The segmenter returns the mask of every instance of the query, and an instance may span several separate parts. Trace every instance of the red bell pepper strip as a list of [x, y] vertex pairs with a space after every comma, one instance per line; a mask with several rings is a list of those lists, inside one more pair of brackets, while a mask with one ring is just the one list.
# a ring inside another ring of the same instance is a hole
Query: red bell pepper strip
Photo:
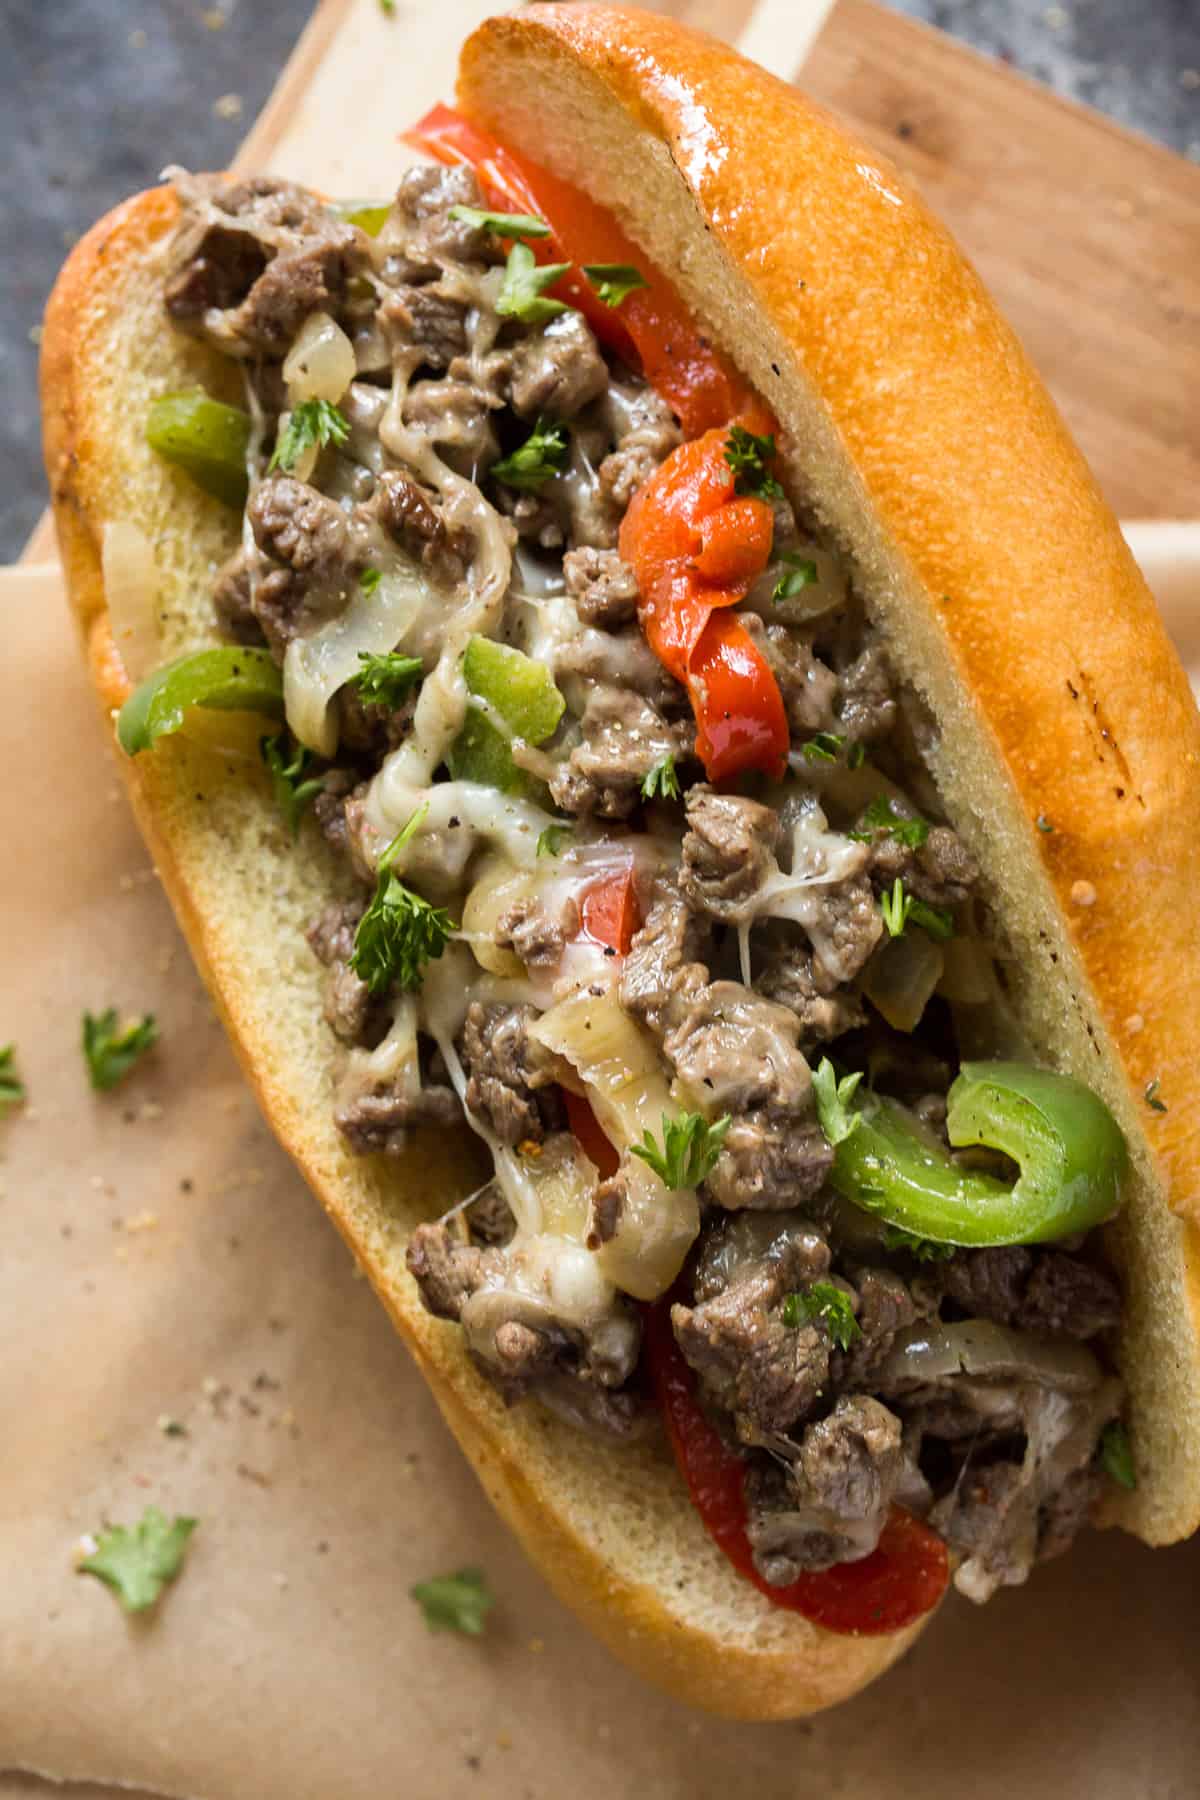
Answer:
[[564, 1088], [563, 1093], [569, 1126], [584, 1152], [595, 1165], [603, 1180], [615, 1174], [619, 1165], [619, 1153], [601, 1127], [589, 1102], [584, 1096]]
[[698, 726], [697, 749], [710, 780], [721, 781], [751, 768], [779, 777], [784, 772], [790, 742], [786, 711], [775, 675], [739, 620], [725, 611], [740, 602], [769, 559], [773, 532], [773, 509], [763, 500], [736, 494], [735, 477], [726, 460], [727, 432], [717, 428], [675, 450], [635, 493], [620, 527], [620, 554], [633, 567], [640, 596], [639, 618], [648, 642], [669, 671], [687, 687]]
[[691, 1373], [677, 1345], [671, 1325], [669, 1298], [644, 1310], [646, 1360], [677, 1463], [707, 1530], [730, 1562], [774, 1604], [796, 1612], [831, 1631], [853, 1635], [877, 1635], [897, 1631], [916, 1621], [937, 1604], [949, 1583], [947, 1547], [938, 1536], [901, 1508], [893, 1507], [876, 1549], [863, 1559], [805, 1575], [786, 1587], [771, 1587], [756, 1570], [746, 1529], [743, 1461], [727, 1447], [695, 1402]]
[[[633, 936], [642, 923], [631, 862], [627, 868], [601, 878], [586, 889], [582, 897], [580, 937], [599, 945], [621, 957], [628, 953]], [[568, 1089], [562, 1089], [571, 1132], [605, 1179], [615, 1173], [619, 1164], [619, 1154], [601, 1127], [588, 1100]]]
[[[565, 258], [577, 266], [550, 290], [582, 312], [601, 342], [632, 364], [638, 364], [647, 381], [668, 401], [689, 437], [738, 416], [752, 416], [758, 433], [773, 429], [769, 417], [742, 379], [715, 350], [661, 271], [634, 245], [613, 216], [580, 191], [444, 105], [437, 105], [403, 136], [406, 142], [445, 164], [467, 164], [475, 170], [493, 206], [537, 215], [551, 227], [551, 238], [529, 241], [540, 262]], [[635, 290], [616, 308], [602, 303], [581, 272], [582, 264], [633, 264], [645, 278], [648, 287]]]

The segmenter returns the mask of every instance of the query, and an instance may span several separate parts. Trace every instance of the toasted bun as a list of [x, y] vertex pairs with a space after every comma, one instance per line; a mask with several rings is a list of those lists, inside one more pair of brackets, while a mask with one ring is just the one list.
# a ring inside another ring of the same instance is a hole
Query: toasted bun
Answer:
[[[1017, 996], [1047, 1057], [1102, 1089], [1133, 1146], [1136, 1176], [1126, 1221], [1113, 1240], [1131, 1298], [1124, 1352], [1142, 1480], [1123, 1521], [1154, 1542], [1192, 1530], [1200, 1497], [1196, 1232], [1198, 1132], [1194, 1121], [1200, 1050], [1200, 946], [1186, 910], [1185, 851], [1200, 833], [1200, 730], [1180, 671], [1116, 529], [1040, 387], [956, 250], [897, 179], [787, 89], [706, 39], [659, 20], [606, 7], [535, 7], [482, 28], [463, 51], [462, 104], [613, 206], [777, 409], [795, 479], [857, 562], [864, 591], [892, 634], [899, 665], [929, 700], [942, 730], [936, 769], [951, 811], [987, 869], [995, 901], [1028, 975]], [[280, 827], [259, 768], [175, 738], [122, 768], [163, 881], [266, 1115], [371, 1278], [492, 1498], [557, 1591], [625, 1661], [684, 1699], [734, 1716], [794, 1717], [846, 1698], [896, 1659], [915, 1633], [860, 1639], [832, 1636], [763, 1600], [712, 1547], [661, 1444], [605, 1450], [530, 1406], [507, 1412], [464, 1357], [459, 1333], [425, 1315], [403, 1263], [408, 1232], [478, 1180], [469, 1145], [438, 1136], [397, 1165], [350, 1157], [332, 1124], [333, 1040], [319, 1027], [322, 973], [303, 945], [303, 928], [348, 877], [310, 823], [294, 848]], [[106, 522], [132, 520], [156, 545], [166, 657], [213, 641], [212, 572], [237, 543], [236, 522], [147, 450], [142, 425], [152, 396], [197, 381], [223, 392], [231, 375], [220, 359], [165, 327], [160, 284], [176, 202], [162, 189], [134, 199], [95, 228], [73, 253], [50, 300], [42, 349], [46, 455], [68, 586], [106, 717], [129, 691], [111, 636], [99, 552]], [[1171, 1111], [1147, 1114], [1139, 1093], [1158, 1076]], [[1070, 896], [1086, 880], [1097, 898], [1084, 910]], [[1037, 812], [1056, 822], [1052, 837], [1036, 833]]]

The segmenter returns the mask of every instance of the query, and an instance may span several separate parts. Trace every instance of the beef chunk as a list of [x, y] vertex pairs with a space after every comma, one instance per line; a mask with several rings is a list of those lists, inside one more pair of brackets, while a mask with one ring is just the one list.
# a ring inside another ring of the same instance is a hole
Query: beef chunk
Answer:
[[827, 1418], [806, 1428], [796, 1460], [787, 1471], [756, 1471], [746, 1490], [749, 1503], [748, 1532], [758, 1571], [773, 1585], [786, 1586], [807, 1570], [823, 1570], [841, 1562], [859, 1560], [875, 1549], [905, 1465], [900, 1421], [875, 1399], [842, 1397]]
[[1010, 1325], [1014, 1321], [1033, 1262], [1033, 1252], [1018, 1245], [972, 1251], [960, 1251], [939, 1267], [940, 1278], [945, 1293], [970, 1317], [979, 1317]]
[[307, 933], [308, 942], [319, 959], [330, 971], [325, 993], [324, 1016], [337, 1037], [345, 1043], [357, 1044], [378, 1036], [384, 1010], [372, 996], [366, 985], [350, 966], [357, 927], [364, 909], [362, 900], [334, 904], [325, 910]]
[[[551, 551], [561, 549], [566, 541], [566, 533], [560, 513], [549, 496], [518, 492], [497, 482], [492, 497], [499, 512], [510, 520], [520, 540], [531, 544], [542, 550]], [[615, 529], [609, 541], [615, 542]]]
[[[627, 1385], [636, 1367], [640, 1340], [638, 1319], [630, 1303], [615, 1292], [581, 1322], [557, 1317], [547, 1296], [549, 1285], [545, 1256], [557, 1254], [543, 1240], [482, 1248], [456, 1241], [444, 1224], [419, 1225], [410, 1242], [407, 1260], [426, 1307], [437, 1316], [460, 1320], [472, 1358], [509, 1402], [531, 1393], [578, 1425], [626, 1436], [635, 1422], [638, 1403]], [[548, 1142], [545, 1154], [554, 1154], [554, 1140]]]
[[409, 556], [445, 585], [452, 585], [463, 578], [469, 549], [459, 534], [449, 532], [432, 495], [412, 478], [395, 469], [387, 469], [380, 475], [374, 495], [365, 511], [376, 519]]
[[549, 785], [555, 804], [576, 815], [627, 818], [640, 803], [642, 782], [657, 763], [680, 752], [679, 734], [648, 701], [637, 694], [605, 686], [594, 689], [588, 697], [581, 723], [582, 740], [551, 776]]
[[608, 368], [589, 327], [580, 312], [568, 310], [548, 321], [545, 326], [516, 345], [512, 355], [511, 404], [517, 415], [529, 419], [543, 414], [556, 419], [571, 419], [580, 409], [605, 391], [609, 378]]
[[815, 1120], [802, 1120], [763, 1107], [733, 1118], [724, 1140], [720, 1157], [705, 1187], [710, 1198], [724, 1208], [784, 1208], [812, 1198], [821, 1190], [833, 1160], [833, 1152]]
[[568, 551], [562, 560], [567, 592], [575, 599], [579, 616], [585, 623], [610, 629], [631, 622], [635, 616], [638, 592], [633, 571], [620, 557], [616, 550], [588, 548]]
[[528, 1037], [528, 1028], [537, 1015], [531, 1006], [473, 1002], [466, 1015], [461, 1054], [469, 1077], [465, 1101], [501, 1142], [512, 1147], [528, 1140], [538, 1144], [559, 1121], [560, 1106], [551, 1057]]
[[834, 703], [838, 693], [838, 677], [815, 654], [810, 643], [789, 628], [776, 624], [766, 625], [753, 612], [745, 611], [739, 617], [772, 670], [780, 689], [793, 738], [807, 738], [817, 731], [830, 729], [834, 722]]
[[713, 931], [709, 920], [696, 917], [670, 881], [661, 881], [641, 929], [635, 935], [621, 972], [620, 995], [621, 1005], [660, 1038], [685, 1017], [697, 989], [708, 981], [703, 959], [707, 956]]
[[326, 777], [324, 787], [314, 800], [312, 810], [322, 834], [331, 845], [342, 854], [348, 854], [350, 847], [346, 816], [347, 798], [356, 786], [356, 778], [349, 770], [335, 769]]
[[573, 635], [558, 648], [553, 664], [556, 680], [577, 676], [585, 678], [593, 691], [602, 686], [632, 693], [647, 701], [673, 727], [674, 751], [680, 758], [691, 758], [695, 730], [685, 692], [656, 657], [637, 626], [613, 630], [589, 627]]
[[[241, 359], [283, 358], [304, 320], [316, 310], [338, 314], [351, 281], [370, 265], [370, 244], [361, 230], [338, 219], [310, 193], [291, 184], [263, 178], [227, 186], [202, 182], [193, 184], [195, 197], [185, 193], [180, 227], [172, 251], [164, 298], [169, 313], [181, 326], [208, 339], [226, 354]], [[207, 195], [214, 209], [227, 217], [214, 219], [204, 203]]]
[[422, 432], [466, 472], [489, 465], [498, 455], [498, 447], [491, 421], [491, 404], [486, 395], [470, 383], [441, 379], [416, 382], [409, 390], [404, 405], [404, 423]]
[[251, 496], [247, 510], [256, 543], [265, 560], [255, 587], [253, 609], [274, 656], [281, 661], [288, 642], [343, 609], [368, 558], [367, 544], [353, 527], [344, 509], [314, 488], [287, 475], [274, 475], [262, 481]]
[[962, 1566], [971, 1570], [975, 1588], [970, 1597], [987, 1598], [1000, 1585], [1019, 1585], [1027, 1579], [1036, 1557], [1036, 1521], [1028, 1505], [1026, 1481], [1021, 1461], [1002, 1459], [970, 1466], [956, 1492], [952, 1507], [939, 1502], [930, 1519], [964, 1560]]
[[[932, 827], [924, 843], [915, 849], [904, 846], [892, 835], [877, 835], [870, 847], [870, 873], [877, 890], [890, 888], [897, 878], [903, 879], [906, 890], [918, 899], [935, 906], [952, 908], [967, 899], [978, 882], [979, 868], [955, 832], [944, 826]], [[909, 810], [900, 804], [894, 809], [905, 814]]]
[[861, 971], [882, 936], [883, 928], [879, 908], [869, 881], [865, 877], [851, 876], [840, 882], [814, 888], [813, 893], [819, 904], [819, 913], [805, 925], [817, 959], [827, 975], [837, 982], [850, 982]]
[[865, 1012], [861, 999], [853, 989], [840, 987], [816, 961], [810, 949], [777, 937], [756, 954], [757, 969], [753, 988], [765, 998], [790, 1008], [799, 1022], [802, 1047], [830, 1041], [864, 1024]]
[[339, 723], [338, 740], [341, 750], [380, 759], [390, 750], [398, 746], [409, 733], [416, 707], [417, 689], [412, 688], [396, 708], [365, 702], [356, 684], [348, 683], [333, 697]]
[[1102, 1472], [1094, 1465], [1087, 1465], [1074, 1471], [1041, 1507], [1038, 1517], [1037, 1555], [1039, 1560], [1046, 1560], [1065, 1553], [1071, 1546], [1079, 1531], [1090, 1521], [1103, 1484]]
[[236, 642], [248, 645], [262, 645], [263, 631], [253, 609], [251, 578], [254, 565], [252, 556], [241, 546], [218, 572], [213, 597], [218, 623], [224, 635]]
[[460, 1124], [462, 1115], [457, 1093], [449, 1086], [423, 1083], [418, 1089], [396, 1085], [354, 1094], [336, 1104], [334, 1116], [336, 1126], [356, 1154], [383, 1154], [396, 1157], [403, 1155], [410, 1147], [409, 1131], [424, 1126], [448, 1126]]
[[848, 1350], [835, 1357], [832, 1372], [833, 1385], [839, 1389], [865, 1390], [874, 1387], [879, 1369], [891, 1350], [897, 1333], [917, 1321], [918, 1309], [908, 1288], [900, 1276], [887, 1269], [867, 1267], [853, 1272], [852, 1278], [856, 1291], [855, 1312], [859, 1333]]
[[1075, 1256], [1059, 1251], [1040, 1252], [1016, 1313], [1016, 1322], [1022, 1329], [1086, 1339], [1119, 1325], [1121, 1313], [1121, 1294], [1117, 1283], [1109, 1273]]
[[637, 489], [682, 440], [682, 435], [666, 402], [649, 385], [631, 390], [615, 389], [607, 405], [618, 421], [615, 449], [601, 462], [598, 473], [600, 492], [618, 519], [623, 515]]
[[453, 359], [467, 349], [465, 302], [445, 293], [434, 283], [417, 287], [403, 285], [390, 292], [379, 307], [378, 318], [387, 343], [393, 355], [410, 347], [420, 350], [422, 364], [430, 368], [445, 371]]
[[475, 175], [464, 165], [444, 167], [422, 162], [403, 172], [395, 197], [394, 213], [407, 258], [414, 264], [434, 269], [442, 262], [482, 262], [493, 256], [490, 234], [482, 228], [450, 216], [451, 208], [462, 205], [479, 208], [486, 204]]
[[746, 797], [719, 793], [704, 784], [696, 784], [686, 794], [687, 830], [683, 839], [681, 885], [685, 897], [692, 906], [727, 924], [746, 916], [747, 903], [753, 899], [771, 872], [779, 828], [778, 815], [770, 808]]
[[516, 1227], [515, 1218], [499, 1183], [493, 1180], [472, 1200], [465, 1214], [472, 1241], [488, 1247], [500, 1247], [512, 1240]]
[[496, 943], [501, 948], [512, 950], [528, 968], [541, 970], [555, 967], [561, 959], [565, 943], [563, 924], [530, 898], [515, 903], [502, 914], [496, 924]]
[[841, 674], [837, 709], [838, 729], [852, 742], [872, 742], [886, 735], [895, 723], [897, 707], [894, 680], [882, 645], [874, 633], [868, 633], [864, 648]]
[[[731, 1415], [739, 1439], [756, 1444], [790, 1427], [813, 1408], [828, 1379], [829, 1349], [826, 1334], [812, 1325], [790, 1326], [783, 1323], [781, 1308], [788, 1295], [822, 1277], [829, 1265], [829, 1248], [819, 1233], [801, 1222], [789, 1221], [764, 1241], [725, 1244], [729, 1270], [728, 1284], [714, 1295], [711, 1273], [703, 1291], [712, 1295], [691, 1307], [679, 1304], [672, 1307], [672, 1325], [682, 1353], [697, 1374], [705, 1399]], [[710, 1263], [721, 1254], [721, 1244], [709, 1250]]]

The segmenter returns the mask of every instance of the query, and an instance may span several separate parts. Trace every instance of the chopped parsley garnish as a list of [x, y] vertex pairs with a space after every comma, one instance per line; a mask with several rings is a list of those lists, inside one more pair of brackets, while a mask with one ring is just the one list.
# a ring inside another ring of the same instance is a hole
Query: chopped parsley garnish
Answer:
[[771, 598], [773, 602], [795, 598], [808, 586], [816, 584], [818, 577], [817, 565], [812, 559], [804, 558], [800, 553], [785, 553], [780, 560], [787, 566], [787, 571], [779, 580], [772, 591]]
[[288, 732], [260, 739], [260, 755], [270, 774], [275, 801], [293, 839], [297, 837], [302, 813], [325, 787], [325, 775], [306, 777], [306, 772], [314, 760], [311, 751], [291, 738]]
[[829, 762], [836, 761], [845, 743], [845, 738], [832, 732], [820, 731], [801, 745], [801, 753], [808, 762], [824, 761]]
[[395, 16], [396, 4], [396, 0], [378, 0], [379, 8], [382, 14], [386, 17], [391, 18]]
[[862, 1334], [853, 1310], [852, 1298], [845, 1292], [830, 1282], [816, 1282], [804, 1293], [794, 1292], [785, 1297], [780, 1315], [785, 1326], [794, 1328], [810, 1323], [823, 1322], [831, 1342], [844, 1351]]
[[736, 493], [766, 500], [782, 497], [783, 490], [778, 481], [770, 474], [768, 466], [777, 453], [774, 434], [757, 435], [738, 425], [733, 425], [729, 433], [725, 448], [725, 461], [734, 474]]
[[495, 311], [503, 317], [513, 317], [530, 324], [540, 324], [568, 310], [564, 302], [546, 296], [545, 290], [555, 284], [572, 267], [569, 262], [538, 265], [533, 253], [525, 243], [513, 243], [507, 259], [504, 277], [495, 305]]
[[116, 1008], [110, 1007], [96, 1017], [85, 1011], [82, 1022], [82, 1046], [92, 1088], [100, 1092], [110, 1090], [125, 1078], [142, 1056], [150, 1050], [158, 1040], [158, 1029], [154, 1016], [150, 1014], [119, 1026]]
[[884, 1225], [883, 1242], [885, 1250], [902, 1251], [920, 1261], [936, 1261], [947, 1260], [955, 1254], [956, 1247], [951, 1244], [942, 1243], [913, 1234], [898, 1226]]
[[381, 994], [394, 984], [407, 991], [420, 988], [426, 963], [441, 957], [453, 925], [446, 911], [435, 907], [406, 886], [393, 871], [392, 862], [416, 831], [430, 808], [425, 801], [386, 848], [377, 865], [376, 893], [357, 926], [350, 965], [373, 994]]
[[855, 841], [870, 842], [878, 832], [889, 835], [906, 847], [915, 849], [923, 845], [928, 836], [930, 827], [926, 821], [918, 817], [909, 817], [897, 811], [889, 797], [880, 795], [866, 808], [857, 828], [846, 834]]
[[1036, 819], [1036, 827], [1039, 832], [1045, 834], [1052, 834], [1055, 828], [1050, 820], [1043, 814], [1039, 814]]
[[1100, 1457], [1102, 1465], [1111, 1478], [1123, 1487], [1131, 1491], [1138, 1485], [1132, 1449], [1126, 1427], [1118, 1420], [1114, 1420], [1105, 1427], [1100, 1439]]
[[199, 1521], [179, 1514], [170, 1522], [157, 1507], [149, 1505], [136, 1526], [110, 1526], [98, 1535], [96, 1550], [77, 1564], [79, 1572], [96, 1576], [112, 1590], [125, 1612], [143, 1611], [156, 1603], [166, 1585], [175, 1579], [181, 1568], [189, 1540]]
[[865, 762], [867, 753], [865, 744], [861, 741], [856, 741], [850, 744], [847, 754], [847, 767], [852, 770], [860, 768]]
[[556, 858], [560, 853], [563, 841], [572, 835], [572, 827], [564, 825], [552, 825], [545, 828], [539, 835], [536, 845], [536, 856], [548, 855]]
[[633, 265], [610, 263], [582, 265], [584, 274], [602, 302], [609, 307], [617, 307], [634, 291], [647, 288], [649, 284], [639, 270]]
[[550, 235], [550, 228], [546, 222], [534, 215], [514, 213], [503, 213], [456, 203], [449, 210], [449, 217], [464, 222], [471, 226], [488, 230], [497, 236], [509, 238], [543, 238]]
[[917, 899], [905, 891], [902, 879], [897, 877], [891, 890], [880, 895], [879, 904], [885, 926], [891, 938], [901, 936], [910, 922], [926, 931], [934, 940], [945, 941], [954, 936], [954, 923], [952, 914], [947, 910], [935, 907]]
[[565, 426], [540, 417], [531, 435], [511, 454], [492, 465], [492, 474], [508, 486], [523, 490], [537, 490], [549, 479], [563, 470], [567, 461], [568, 447]]
[[1149, 1108], [1158, 1113], [1166, 1113], [1168, 1109], [1167, 1105], [1161, 1098], [1159, 1093], [1160, 1085], [1159, 1079], [1155, 1078], [1147, 1084], [1144, 1090], [1144, 1101]]
[[812, 1074], [812, 1087], [820, 1126], [828, 1142], [835, 1148], [851, 1136], [860, 1123], [860, 1114], [851, 1108], [851, 1102], [862, 1079], [862, 1071], [850, 1073], [839, 1080], [833, 1063], [825, 1056]]
[[410, 1590], [411, 1597], [421, 1606], [427, 1626], [433, 1631], [450, 1630], [477, 1637], [483, 1634], [487, 1615], [494, 1603], [484, 1572], [476, 1566], [414, 1585]]
[[349, 422], [337, 406], [323, 399], [313, 399], [301, 403], [289, 413], [286, 425], [277, 440], [269, 466], [272, 471], [277, 467], [289, 472], [307, 451], [314, 447], [323, 448], [331, 443], [342, 445], [349, 435]]
[[662, 798], [667, 799], [679, 799], [680, 792], [674, 756], [669, 754], [658, 761], [648, 772], [641, 783], [641, 796], [646, 799]]
[[15, 1044], [0, 1047], [0, 1114], [22, 1103], [26, 1097], [25, 1087], [17, 1072]]
[[366, 567], [359, 576], [359, 585], [362, 591], [368, 596], [372, 595], [378, 588], [382, 579], [382, 571], [376, 567]]
[[415, 682], [421, 679], [424, 666], [420, 658], [396, 652], [381, 653], [359, 652], [360, 670], [350, 678], [363, 705], [396, 708]]
[[697, 1188], [713, 1170], [731, 1122], [730, 1116], [726, 1115], [710, 1124], [699, 1113], [687, 1113], [675, 1120], [664, 1114], [662, 1121], [663, 1145], [660, 1149], [649, 1131], [645, 1131], [643, 1144], [631, 1146], [631, 1153], [646, 1162], [660, 1177], [668, 1190]]

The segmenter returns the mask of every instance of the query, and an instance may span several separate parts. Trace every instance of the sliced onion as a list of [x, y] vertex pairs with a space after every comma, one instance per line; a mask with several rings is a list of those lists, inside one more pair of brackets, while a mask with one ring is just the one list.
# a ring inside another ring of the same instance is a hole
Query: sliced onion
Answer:
[[288, 388], [289, 401], [293, 407], [310, 400], [340, 401], [356, 376], [356, 357], [351, 341], [331, 316], [322, 311], [308, 316], [300, 329], [283, 364], [283, 375]]
[[524, 965], [514, 951], [500, 947], [495, 941], [496, 928], [501, 915], [520, 900], [530, 898], [536, 889], [531, 872], [515, 868], [504, 857], [488, 856], [480, 865], [477, 877], [462, 906], [462, 931], [475, 959], [482, 968], [500, 976], [519, 977], [524, 974]]
[[337, 691], [359, 670], [359, 652], [384, 653], [396, 648], [425, 605], [438, 603], [429, 585], [413, 567], [399, 562], [385, 571], [377, 587], [370, 594], [356, 585], [346, 609], [308, 635], [294, 638], [287, 646], [284, 664], [284, 692], [287, 721], [296, 739], [324, 757], [336, 752], [339, 731], [329, 706]]
[[131, 684], [135, 686], [156, 668], [162, 657], [158, 625], [158, 573], [152, 544], [144, 532], [128, 520], [114, 520], [105, 527], [102, 546], [102, 574], [114, 646]]
[[[802, 540], [787, 555], [795, 561], [772, 560], [762, 575], [750, 589], [745, 605], [759, 613], [770, 623], [799, 626], [822, 616], [845, 603], [847, 596], [847, 577], [842, 558], [808, 540]], [[816, 580], [808, 582], [789, 598], [773, 598], [776, 586], [802, 563], [812, 563], [816, 572]]]
[[984, 1005], [992, 999], [995, 985], [992, 955], [980, 939], [969, 937], [955, 937], [943, 945], [943, 971], [938, 990], [948, 1001], [968, 1005]]
[[924, 931], [914, 930], [884, 943], [867, 964], [862, 983], [864, 992], [890, 1026], [906, 1033], [915, 1029], [942, 976], [944, 959], [942, 950]]
[[1046, 1385], [1068, 1392], [1087, 1391], [1102, 1382], [1102, 1372], [1096, 1358], [1081, 1344], [1052, 1341], [978, 1318], [948, 1325], [915, 1326], [898, 1335], [878, 1377], [885, 1386], [910, 1382], [918, 1385], [962, 1374]]

